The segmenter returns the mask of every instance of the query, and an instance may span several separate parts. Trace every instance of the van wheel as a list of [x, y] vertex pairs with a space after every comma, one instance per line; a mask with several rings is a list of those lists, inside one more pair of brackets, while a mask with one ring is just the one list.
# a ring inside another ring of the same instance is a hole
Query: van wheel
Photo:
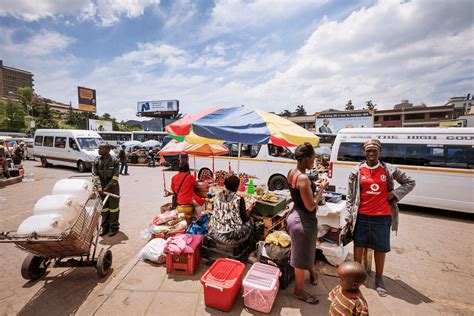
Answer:
[[207, 168], [202, 168], [199, 172], [198, 177], [199, 181], [203, 182], [204, 181], [210, 179], [212, 179], [213, 174], [211, 170]]
[[287, 179], [284, 176], [280, 175], [274, 175], [269, 181], [268, 186], [270, 191], [288, 189]]
[[77, 162], [77, 168], [80, 173], [86, 172], [87, 170], [85, 163], [81, 161]]
[[171, 169], [174, 171], [178, 171], [179, 169], [179, 160], [175, 160], [171, 162]]
[[48, 168], [48, 163], [45, 157], [42, 157], [40, 158], [41, 166], [46, 168], [47, 166]]

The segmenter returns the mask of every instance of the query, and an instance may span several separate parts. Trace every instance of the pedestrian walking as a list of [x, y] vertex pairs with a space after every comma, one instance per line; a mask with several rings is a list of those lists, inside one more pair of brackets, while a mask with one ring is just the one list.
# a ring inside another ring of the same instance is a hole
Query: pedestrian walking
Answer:
[[[105, 192], [111, 193], [116, 195], [120, 195], [119, 181], [119, 164], [118, 160], [110, 155], [111, 148], [109, 144], [104, 143], [99, 146], [99, 158], [96, 159], [93, 165], [92, 173], [94, 184], [96, 187], [97, 191], [102, 198], [105, 196]], [[119, 204], [119, 198], [109, 196], [106, 202], [103, 206], [101, 216], [102, 216], [100, 236], [104, 236], [107, 234], [111, 237], [117, 234], [119, 230], [119, 215], [120, 211]]]
[[128, 170], [128, 161], [126, 153], [126, 146], [124, 145], [122, 145], [119, 153], [120, 167], [120, 174], [122, 175], [129, 175]]
[[[349, 181], [346, 204], [349, 216], [346, 220], [351, 226], [354, 239], [354, 260], [360, 263], [365, 249], [370, 248], [374, 250], [375, 266], [376, 270], [375, 281], [376, 290], [380, 296], [386, 296], [388, 292], [383, 282], [383, 272], [386, 253], [390, 252], [390, 226], [394, 231], [398, 231], [398, 207], [397, 203], [415, 187], [415, 181], [407, 175], [396, 166], [380, 161], [380, 154], [383, 146], [379, 140], [375, 139], [366, 142], [363, 146], [366, 160], [355, 167], [349, 176]], [[394, 180], [401, 184], [397, 189], [394, 185]]]

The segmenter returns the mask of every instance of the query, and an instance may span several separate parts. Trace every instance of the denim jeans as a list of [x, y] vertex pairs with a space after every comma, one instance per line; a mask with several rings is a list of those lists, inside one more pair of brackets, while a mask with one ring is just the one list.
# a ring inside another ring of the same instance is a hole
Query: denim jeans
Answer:
[[121, 161], [120, 174], [122, 174], [125, 168], [125, 174], [128, 174], [128, 164], [127, 160], [123, 160], [125, 161]]

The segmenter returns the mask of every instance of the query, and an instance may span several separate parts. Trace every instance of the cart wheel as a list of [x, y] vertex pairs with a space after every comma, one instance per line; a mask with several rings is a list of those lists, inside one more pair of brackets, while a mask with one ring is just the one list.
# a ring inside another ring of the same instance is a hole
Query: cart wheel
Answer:
[[98, 257], [96, 266], [97, 272], [100, 277], [105, 277], [109, 272], [111, 268], [112, 264], [112, 252], [109, 250], [106, 251], [101, 253]]
[[22, 278], [33, 281], [38, 279], [42, 277], [46, 271], [46, 267], [45, 266], [41, 264], [45, 261], [45, 257], [36, 256], [32, 254], [29, 254], [24, 260], [21, 269]]

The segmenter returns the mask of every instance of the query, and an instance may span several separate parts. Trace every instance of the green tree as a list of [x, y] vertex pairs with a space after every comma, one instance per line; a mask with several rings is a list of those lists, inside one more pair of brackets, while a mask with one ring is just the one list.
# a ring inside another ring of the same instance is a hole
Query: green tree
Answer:
[[296, 108], [296, 109], [294, 113], [297, 116], [305, 116], [307, 113], [305, 109], [304, 110], [304, 105], [298, 105]]
[[36, 128], [52, 129], [59, 128], [59, 112], [55, 110], [52, 110], [49, 105], [45, 102], [43, 106], [38, 106], [36, 110], [38, 114], [38, 115], [36, 119]]
[[23, 131], [27, 128], [25, 121], [26, 112], [20, 104], [16, 103], [16, 104], [9, 101], [0, 100], [0, 130], [4, 131], [15, 132], [19, 132]]
[[18, 87], [16, 92], [19, 97], [19, 100], [23, 106], [26, 111], [28, 112], [28, 106], [31, 106], [34, 94], [33, 93], [33, 89], [30, 87], [20, 87], [19, 89]]
[[371, 101], [373, 100], [368, 100], [370, 101], [366, 101], [366, 103], [367, 109], [372, 110], [374, 110], [377, 105], [378, 104], [375, 104]]
[[345, 110], [348, 111], [354, 110], [354, 107], [352, 103], [352, 100], [348, 100], [348, 101], [345, 106]]
[[281, 116], [285, 116], [289, 117], [292, 116], [292, 112], [288, 110], [286, 110], [282, 111], [279, 115]]

